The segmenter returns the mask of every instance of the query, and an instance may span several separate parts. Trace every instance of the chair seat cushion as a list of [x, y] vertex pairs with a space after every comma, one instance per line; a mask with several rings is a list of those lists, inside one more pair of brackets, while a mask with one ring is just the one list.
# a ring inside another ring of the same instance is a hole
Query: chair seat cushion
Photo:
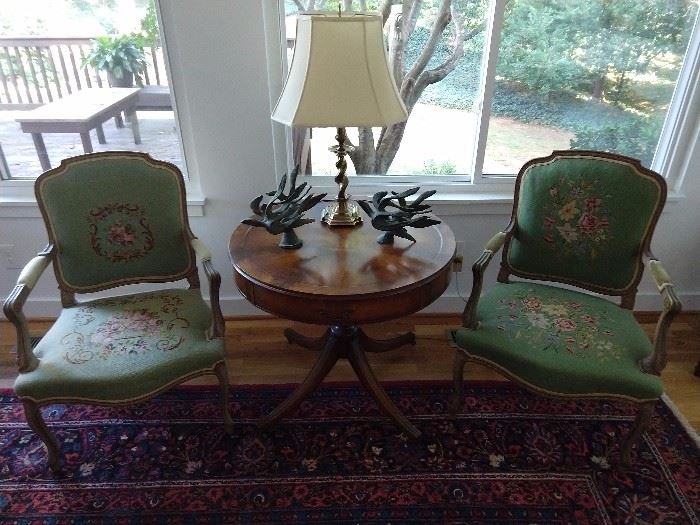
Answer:
[[38, 344], [34, 351], [39, 360], [39, 366], [31, 372], [20, 374], [15, 383], [15, 391], [20, 398], [30, 398], [38, 402], [53, 400], [80, 400], [105, 403], [119, 403], [146, 397], [191, 376], [212, 371], [216, 363], [224, 360], [224, 339], [208, 339], [207, 333], [211, 320], [211, 312], [198, 290], [169, 289], [155, 292], [141, 293], [83, 302], [63, 310], [56, 322]]
[[662, 384], [659, 376], [643, 373], [638, 362], [653, 351], [652, 343], [636, 321], [632, 313], [607, 300], [578, 292], [556, 287], [526, 282], [515, 282], [508, 284], [497, 284], [479, 300], [477, 311], [478, 327], [475, 331], [464, 328], [454, 331], [452, 336], [456, 345], [470, 357], [494, 366], [533, 388], [555, 395], [585, 395], [607, 397], [621, 397], [637, 401], [656, 399], [663, 393]]

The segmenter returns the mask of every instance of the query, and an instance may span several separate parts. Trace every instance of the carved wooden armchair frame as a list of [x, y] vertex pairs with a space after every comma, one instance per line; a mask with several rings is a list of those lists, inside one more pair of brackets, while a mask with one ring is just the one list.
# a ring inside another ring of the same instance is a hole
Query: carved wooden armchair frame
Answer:
[[[506, 284], [510, 283], [510, 276], [529, 278], [540, 278], [577, 286], [594, 292], [621, 297], [620, 308], [633, 310], [638, 285], [642, 277], [643, 268], [647, 266], [663, 300], [663, 309], [657, 323], [653, 343], [653, 352], [638, 363], [643, 372], [659, 376], [667, 363], [666, 345], [670, 324], [682, 307], [669, 275], [658, 258], [653, 255], [650, 248], [652, 233], [661, 213], [666, 196], [666, 181], [658, 174], [641, 166], [638, 160], [614, 154], [591, 151], [554, 151], [551, 156], [531, 160], [522, 167], [516, 180], [514, 203], [510, 221], [504, 230], [495, 234], [487, 243], [482, 253], [472, 266], [473, 286], [462, 316], [462, 327], [469, 330], [477, 330], [480, 325], [477, 310], [482, 290], [485, 270], [496, 254], [503, 249], [497, 282]], [[634, 277], [626, 287], [617, 290], [569, 279], [533, 275], [513, 267], [508, 260], [508, 252], [518, 225], [518, 205], [523, 177], [531, 166], [545, 164], [554, 160], [568, 157], [606, 159], [627, 164], [655, 181], [660, 187], [659, 203], [652, 216], [638, 256], [640, 263]], [[463, 374], [466, 361], [474, 361], [495, 370], [534, 392], [552, 397], [619, 399], [624, 396], [575, 394], [558, 393], [524, 381], [511, 371], [489, 360], [470, 355], [458, 348], [455, 354], [453, 372], [454, 389], [450, 406], [451, 413], [456, 414], [460, 407], [463, 394]], [[631, 450], [649, 425], [656, 400], [637, 402], [631, 398], [624, 399], [638, 404], [638, 412], [628, 437], [622, 447], [621, 456], [623, 464], [629, 461]]]
[[[61, 304], [64, 309], [84, 304], [76, 300], [76, 292], [92, 292], [114, 288], [124, 284], [170, 282], [184, 278], [189, 286], [188, 290], [200, 290], [198, 262], [202, 267], [208, 282], [211, 319], [206, 338], [212, 340], [221, 340], [223, 345], [225, 325], [219, 302], [219, 293], [221, 278], [211, 262], [211, 254], [205, 244], [192, 233], [187, 216], [184, 181], [178, 168], [170, 163], [155, 160], [146, 154], [134, 152], [101, 152], [71, 158], [63, 161], [60, 166], [44, 173], [37, 180], [35, 186], [38, 202], [47, 227], [49, 242], [22, 270], [13, 289], [4, 302], [3, 311], [15, 328], [17, 339], [17, 365], [20, 376], [38, 370], [40, 362], [31, 345], [28, 324], [23, 309], [28, 298], [42, 274], [49, 264], [53, 264], [60, 291]], [[184, 272], [174, 275], [151, 276], [143, 278], [131, 276], [104, 283], [78, 287], [65, 278], [58, 259], [61, 242], [56, 236], [40, 190], [42, 183], [55, 175], [59, 175], [79, 163], [97, 163], [116, 159], [134, 160], [171, 174], [177, 181], [180, 197], [180, 214], [190, 262]], [[175, 381], [128, 399], [93, 399], [80, 396], [51, 396], [38, 399], [20, 396], [29, 426], [41, 439], [47, 448], [49, 466], [56, 472], [60, 471], [59, 447], [55, 437], [50, 431], [42, 417], [40, 409], [43, 405], [54, 403], [68, 403], [110, 405], [127, 405], [146, 400], [176, 385], [202, 375], [215, 374], [220, 385], [221, 405], [226, 432], [231, 432], [233, 424], [228, 408], [228, 378], [226, 366], [222, 352], [221, 359], [204, 368], [180, 376]]]

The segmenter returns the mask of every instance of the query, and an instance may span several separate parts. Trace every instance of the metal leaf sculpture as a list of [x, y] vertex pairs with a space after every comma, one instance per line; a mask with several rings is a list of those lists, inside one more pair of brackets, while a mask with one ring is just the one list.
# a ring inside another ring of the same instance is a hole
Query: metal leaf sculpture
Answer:
[[[242, 224], [264, 228], [273, 235], [283, 234], [279, 247], [286, 249], [296, 249], [301, 247], [303, 243], [294, 232], [295, 228], [314, 222], [315, 219], [304, 218], [303, 214], [314, 206], [325, 197], [326, 193], [316, 195], [310, 194], [311, 187], [305, 182], [297, 187], [296, 180], [299, 170], [298, 164], [290, 174], [290, 185], [288, 193], [284, 193], [287, 180], [287, 173], [282, 176], [277, 190], [256, 197], [250, 204], [251, 210], [262, 219], [251, 218], [242, 220]], [[272, 197], [268, 203], [262, 203], [265, 195]]]
[[428, 198], [434, 194], [435, 190], [425, 191], [409, 204], [405, 200], [419, 191], [420, 187], [414, 187], [400, 193], [395, 192], [381, 191], [374, 194], [371, 203], [364, 201], [357, 202], [371, 218], [372, 227], [385, 232], [376, 239], [379, 244], [391, 244], [395, 235], [416, 243], [416, 239], [407, 232], [406, 227], [419, 228], [429, 227], [442, 221], [426, 216], [431, 210], [430, 205], [422, 203]]

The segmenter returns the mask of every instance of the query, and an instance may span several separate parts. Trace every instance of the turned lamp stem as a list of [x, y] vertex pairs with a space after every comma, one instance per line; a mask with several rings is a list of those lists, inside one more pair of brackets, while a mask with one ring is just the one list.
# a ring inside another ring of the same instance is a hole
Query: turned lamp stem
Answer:
[[338, 172], [334, 180], [339, 187], [339, 191], [337, 197], [329, 206], [324, 209], [322, 216], [322, 221], [331, 227], [340, 226], [355, 226], [361, 223], [362, 219], [357, 210], [357, 206], [353, 203], [349, 203], [346, 192], [349, 182], [348, 178], [346, 174], [347, 168], [347, 163], [345, 159], [346, 154], [352, 150], [352, 146], [347, 143], [347, 135], [345, 127], [338, 127], [336, 137], [338, 144], [329, 148], [337, 157], [336, 166]]
[[348, 184], [348, 178], [346, 174], [347, 168], [347, 164], [345, 157], [348, 152], [352, 150], [352, 146], [347, 145], [347, 135], [345, 127], [338, 127], [335, 138], [339, 144], [328, 149], [332, 152], [335, 153], [338, 159], [335, 165], [338, 170], [338, 172], [335, 178], [335, 183], [339, 185], [339, 190], [337, 200], [346, 199], [346, 191]]

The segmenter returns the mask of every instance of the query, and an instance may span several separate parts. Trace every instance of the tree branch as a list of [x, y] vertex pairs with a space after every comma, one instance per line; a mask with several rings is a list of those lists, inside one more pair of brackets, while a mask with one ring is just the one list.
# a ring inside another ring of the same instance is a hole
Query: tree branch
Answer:
[[394, 4], [394, 0], [383, 0], [383, 2], [380, 8], [379, 9], [380, 14], [381, 12], [382, 20], [382, 21], [383, 26], [386, 22], [390, 14], [392, 5]]
[[409, 12], [408, 17], [403, 29], [403, 35], [406, 42], [407, 42], [415, 29], [420, 12], [422, 6], [423, 0], [415, 0]]
[[424, 70], [434, 53], [438, 43], [445, 28], [451, 20], [450, 8], [451, 4], [451, 0], [442, 0], [439, 10], [437, 14], [428, 40], [418, 59], [406, 76], [401, 87], [402, 97], [404, 90], [404, 83], [414, 84], [418, 76]]
[[389, 30], [389, 62], [394, 80], [397, 85], [401, 85], [404, 73], [404, 60], [406, 41], [402, 36], [402, 15], [399, 14], [388, 22], [392, 25]]
[[351, 158], [357, 174], [372, 174], [376, 172], [375, 162], [376, 156], [374, 137], [372, 128], [363, 127], [358, 129], [358, 146], [354, 149], [348, 152], [348, 156]]
[[464, 53], [464, 43], [473, 38], [483, 30], [484, 26], [483, 22], [465, 34], [463, 23], [453, 6], [451, 10], [455, 33], [454, 40], [454, 45], [450, 56], [441, 64], [435, 68], [422, 72], [416, 81], [416, 87], [415, 91], [419, 96], [427, 85], [435, 83], [445, 78], [448, 74], [454, 70]]

